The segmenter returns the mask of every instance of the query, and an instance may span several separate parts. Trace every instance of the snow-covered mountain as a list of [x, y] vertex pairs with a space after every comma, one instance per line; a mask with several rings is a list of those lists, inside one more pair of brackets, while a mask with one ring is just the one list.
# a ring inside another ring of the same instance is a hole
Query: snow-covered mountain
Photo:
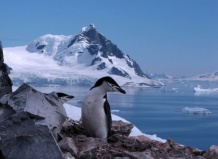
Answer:
[[23, 81], [38, 84], [46, 83], [61, 84], [90, 84], [98, 78], [109, 75], [119, 81], [123, 84], [138, 83], [145, 86], [161, 86], [162, 83], [151, 79], [143, 72], [138, 64], [126, 54], [125, 54], [114, 44], [104, 36], [97, 31], [94, 25], [90, 25], [89, 27], [83, 27], [81, 33], [75, 36], [55, 35], [48, 34], [38, 38], [26, 46], [10, 48], [5, 48], [5, 58], [6, 62], [13, 70], [12, 74], [10, 75], [13, 81], [18, 83]]
[[162, 73], [149, 73], [148, 76], [152, 79], [166, 80], [171, 79], [176, 79], [176, 77]]
[[136, 74], [137, 76], [149, 78], [145, 73], [143, 73], [141, 69], [137, 63], [127, 55], [122, 52], [118, 47], [105, 37], [97, 31], [94, 25], [89, 25], [91, 26], [82, 28], [82, 32], [75, 36], [67, 36], [47, 35], [40, 37], [32, 42], [27, 47], [27, 51], [35, 53], [36, 52], [51, 56], [61, 65], [70, 66], [74, 66], [80, 64], [82, 64], [87, 67], [91, 67], [95, 70], [104, 70], [110, 74], [118, 75], [124, 77], [132, 79], [133, 74]]
[[211, 73], [201, 74], [191, 78], [189, 78], [189, 80], [193, 80], [208, 81], [218, 81], [218, 71]]

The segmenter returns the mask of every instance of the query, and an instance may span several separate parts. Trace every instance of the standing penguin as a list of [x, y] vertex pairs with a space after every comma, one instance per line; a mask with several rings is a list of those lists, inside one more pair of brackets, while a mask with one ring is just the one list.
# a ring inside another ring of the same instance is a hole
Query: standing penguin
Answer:
[[82, 108], [82, 123], [87, 134], [92, 137], [103, 138], [107, 138], [111, 130], [112, 119], [111, 116], [110, 106], [107, 99], [107, 92], [119, 92], [125, 94], [126, 92], [119, 86], [115, 80], [108, 76], [107, 77], [103, 77], [99, 79], [84, 98]]

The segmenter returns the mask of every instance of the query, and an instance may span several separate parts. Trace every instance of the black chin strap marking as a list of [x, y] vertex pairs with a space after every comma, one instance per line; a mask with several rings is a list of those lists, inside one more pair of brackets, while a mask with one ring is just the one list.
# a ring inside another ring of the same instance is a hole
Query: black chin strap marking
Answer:
[[113, 92], [114, 90], [114, 88], [112, 86], [111, 87], [107, 81], [107, 85], [112, 88]]

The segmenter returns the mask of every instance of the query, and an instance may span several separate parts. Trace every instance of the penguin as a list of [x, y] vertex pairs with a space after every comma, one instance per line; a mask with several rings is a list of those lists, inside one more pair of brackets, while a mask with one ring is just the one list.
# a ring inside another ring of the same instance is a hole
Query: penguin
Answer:
[[107, 92], [119, 92], [125, 94], [126, 94], [125, 90], [122, 89], [112, 77], [107, 76], [99, 79], [86, 95], [83, 100], [82, 109], [82, 124], [88, 136], [92, 137], [101, 138], [108, 138], [110, 134], [112, 121], [110, 107], [109, 103], [107, 99]]
[[61, 92], [57, 92], [56, 95], [57, 93], [58, 98], [60, 98], [63, 103], [65, 103], [69, 100], [73, 98], [74, 98], [74, 96], [66, 94]]
[[66, 103], [67, 101], [74, 98], [74, 96], [73, 95], [69, 95], [61, 92], [52, 92], [48, 94], [47, 93], [43, 93], [48, 96], [52, 96], [57, 97], [56, 99], [62, 102], [62, 104]]

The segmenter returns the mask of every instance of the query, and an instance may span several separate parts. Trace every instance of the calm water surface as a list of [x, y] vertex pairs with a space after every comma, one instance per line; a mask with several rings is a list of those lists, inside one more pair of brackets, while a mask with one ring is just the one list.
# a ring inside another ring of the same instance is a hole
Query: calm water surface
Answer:
[[[214, 144], [218, 145], [218, 94], [194, 94], [193, 87], [198, 85], [196, 83], [172, 83], [167, 83], [165, 87], [160, 89], [142, 88], [124, 88], [128, 94], [109, 93], [108, 98], [111, 108], [120, 110], [120, 113], [115, 113], [118, 115], [126, 119], [138, 127], [143, 132], [149, 134], [157, 134], [158, 137], [165, 139], [171, 138], [178, 143], [206, 150], [212, 145]], [[74, 95], [75, 97], [73, 100], [69, 101], [70, 104], [80, 106], [85, 93], [89, 90], [89, 87], [66, 87], [37, 87], [38, 90], [45, 92], [59, 91]], [[206, 108], [213, 113], [205, 115], [195, 114], [190, 114], [183, 111], [184, 107], [199, 107]], [[201, 85], [209, 87], [208, 83], [201, 83]], [[177, 88], [177, 91], [171, 92], [172, 88]], [[213, 83], [212, 86], [218, 86], [218, 83]]]

